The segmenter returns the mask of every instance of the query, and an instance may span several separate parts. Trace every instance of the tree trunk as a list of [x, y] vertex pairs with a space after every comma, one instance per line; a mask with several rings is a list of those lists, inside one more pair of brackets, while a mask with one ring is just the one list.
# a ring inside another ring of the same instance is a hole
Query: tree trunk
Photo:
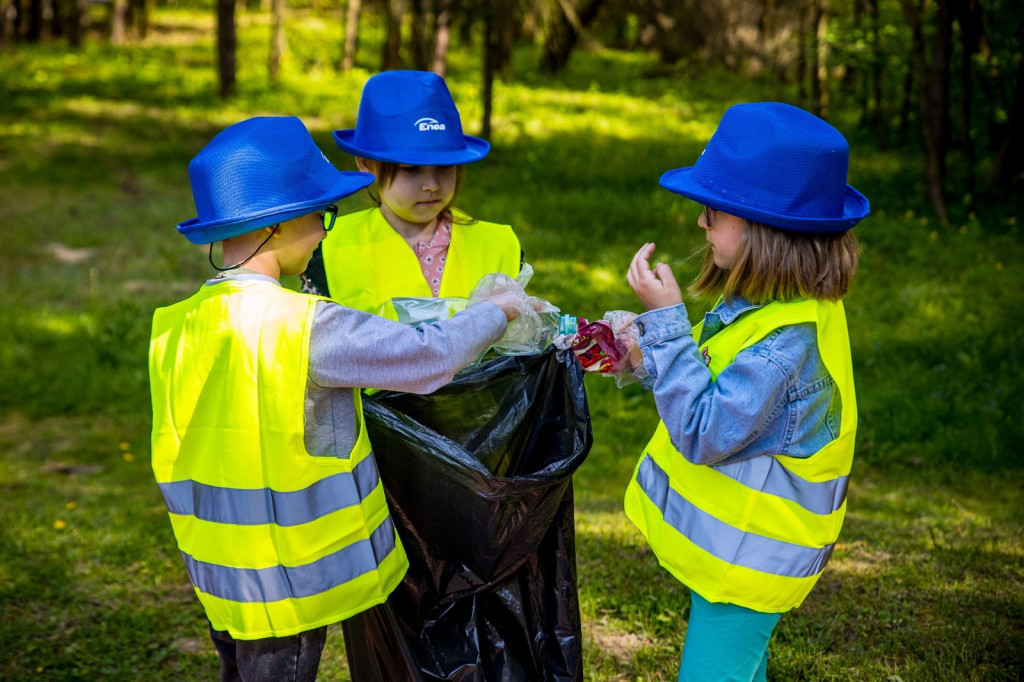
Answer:
[[411, 0], [411, 21], [410, 52], [414, 69], [423, 71], [427, 70], [431, 60], [430, 48], [431, 44], [428, 35], [428, 28], [432, 23], [430, 19], [431, 14], [427, 0]]
[[925, 186], [939, 222], [943, 227], [950, 224], [943, 189], [946, 172], [946, 156], [949, 144], [949, 86], [952, 45], [952, 14], [949, 0], [938, 0], [937, 5], [935, 32], [930, 64], [923, 65], [925, 77], [920, 84], [923, 91], [921, 102], [921, 112], [925, 151]]
[[982, 49], [986, 42], [981, 10], [978, 0], [960, 0], [955, 3], [956, 18], [960, 28], [961, 44], [961, 53], [960, 142], [963, 154], [965, 167], [970, 169], [966, 179], [966, 193], [973, 196], [976, 188], [976, 177], [973, 171], [976, 167], [976, 157], [973, 139], [971, 134], [973, 126], [972, 107], [974, 84], [974, 58]]
[[828, 0], [815, 0], [814, 4], [813, 15], [814, 42], [812, 51], [811, 90], [813, 101], [812, 109], [817, 116], [828, 119], [829, 93], [827, 63]]
[[762, 6], [762, 10], [758, 25], [760, 36], [759, 42], [764, 52], [769, 71], [773, 77], [773, 83], [780, 75], [781, 70], [778, 63], [778, 42], [775, 35], [776, 31], [775, 23], [777, 11], [776, 0], [766, 0]]
[[148, 35], [150, 26], [150, 19], [152, 15], [154, 0], [135, 0], [136, 5], [135, 8], [137, 32], [140, 40], [145, 40]]
[[869, 17], [872, 52], [871, 81], [873, 108], [872, 114], [877, 148], [882, 151], [887, 148], [886, 131], [886, 105], [884, 95], [884, 86], [883, 56], [881, 42], [879, 0], [866, 0], [867, 8]]
[[908, 134], [911, 111], [916, 98], [915, 91], [915, 81], [923, 79], [924, 65], [926, 61], [923, 28], [923, 20], [925, 0], [901, 0], [901, 5], [905, 19], [910, 27], [912, 36], [911, 55], [911, 62], [905, 72], [903, 91], [903, 97], [900, 113], [900, 122], [896, 132], [896, 146], [901, 148], [905, 146]]
[[806, 106], [811, 98], [808, 86], [812, 79], [810, 49], [813, 41], [810, 37], [811, 33], [812, 7], [815, 0], [803, 0], [799, 5], [797, 27], [797, 52], [798, 56], [796, 65], [797, 97], [799, 102]]
[[402, 66], [400, 49], [401, 45], [401, 32], [403, 11], [402, 0], [384, 0], [386, 34], [382, 52], [381, 71], [400, 69]]
[[491, 124], [493, 100], [493, 83], [496, 69], [494, 43], [496, 39], [496, 16], [497, 10], [492, 2], [484, 3], [483, 78], [481, 96], [483, 108], [481, 126], [481, 137], [490, 141], [491, 133]]
[[1021, 176], [1024, 172], [1024, 127], [1018, 123], [1024, 119], [1024, 53], [1018, 61], [1016, 83], [1008, 123], [1003, 126], [1003, 136], [999, 145], [989, 184], [994, 189], [1009, 192], [1015, 189], [1020, 192]]
[[217, 12], [218, 60], [220, 84], [220, 97], [225, 98], [234, 96], [237, 90], [236, 73], [236, 38], [235, 15], [235, 0], [217, 0]]
[[284, 0], [273, 0], [272, 7], [271, 39], [268, 69], [270, 81], [276, 81], [279, 74], [280, 64], [286, 48], [286, 40], [284, 32], [285, 6]]
[[436, 17], [436, 24], [434, 36], [434, 45], [433, 58], [431, 70], [444, 78], [447, 71], [447, 57], [450, 41], [453, 0], [437, 0], [436, 5], [437, 12]]
[[0, 0], [2, 4], [2, 9], [0, 9], [0, 41], [0, 51], [4, 50], [13, 43], [18, 14], [16, 4], [16, 0]]
[[491, 136], [491, 123], [493, 107], [493, 86], [496, 74], [507, 66], [510, 59], [511, 41], [514, 34], [514, 0], [493, 0], [484, 4], [483, 13], [484, 20], [483, 61], [483, 80], [481, 97], [483, 106], [482, 128], [481, 136], [488, 140]]
[[66, 34], [68, 39], [69, 44], [72, 48], [77, 49], [83, 45], [85, 37], [89, 29], [89, 16], [88, 12], [90, 3], [89, 0], [70, 0], [68, 5], [69, 9]]
[[127, 39], [127, 21], [129, 9], [129, 0], [113, 0], [111, 7], [110, 36], [110, 42], [114, 45], [123, 45]]
[[39, 42], [43, 34], [44, 14], [44, 5], [43, 0], [29, 0], [29, 2], [27, 30], [25, 34], [26, 38], [29, 42]]
[[571, 0], [557, 0], [557, 9], [546, 34], [540, 69], [550, 73], [556, 73], [564, 69], [571, 53], [583, 32], [595, 19], [604, 1], [605, 0], [585, 0], [579, 8], [575, 7]]
[[361, 12], [361, 0], [349, 0], [346, 12], [345, 35], [344, 51], [341, 68], [344, 73], [350, 70], [354, 67], [357, 52], [359, 27]]

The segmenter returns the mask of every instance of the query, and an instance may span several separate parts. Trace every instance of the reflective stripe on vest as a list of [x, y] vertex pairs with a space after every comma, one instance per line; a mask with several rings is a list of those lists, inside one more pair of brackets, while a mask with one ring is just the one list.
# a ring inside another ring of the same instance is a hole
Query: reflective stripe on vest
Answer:
[[731, 557], [731, 562], [753, 569], [784, 576], [807, 577], [820, 573], [831, 554], [832, 544], [823, 548], [805, 547], [758, 535], [746, 533], [723, 522], [689, 502], [670, 486], [668, 476], [649, 455], [641, 460], [636, 479], [647, 495], [663, 513], [666, 522], [708, 553], [720, 557]]
[[[403, 238], [388, 224], [378, 207], [338, 217], [335, 227], [321, 243], [324, 267], [331, 298], [347, 306], [375, 314], [381, 304], [395, 297], [432, 297], [432, 292], [424, 276], [417, 256]], [[439, 293], [439, 297], [466, 297], [482, 276], [501, 271], [513, 277], [519, 274], [521, 253], [518, 239], [510, 226], [478, 221], [470, 224], [454, 223]]]
[[[661, 422], [638, 465], [625, 497], [626, 513], [645, 535], [662, 564], [680, 580], [710, 601], [734, 603], [764, 612], [781, 612], [799, 605], [813, 587], [832, 552], [842, 524], [857, 421], [856, 407], [845, 315], [841, 303], [799, 301], [788, 303], [773, 303], [745, 315], [704, 343], [713, 378], [734, 360], [736, 354], [782, 326], [810, 322], [816, 325], [818, 346], [824, 364], [841, 396], [841, 423], [839, 436], [810, 457], [762, 456], [719, 466], [693, 465], [673, 447], [665, 422]], [[699, 338], [700, 324], [693, 333]]]
[[207, 562], [198, 561], [186, 553], [182, 553], [186, 568], [198, 591], [223, 599], [239, 602], [272, 602], [293, 598], [311, 597], [348, 582], [357, 577], [374, 571], [395, 547], [395, 530], [392, 520], [388, 516], [368, 538], [349, 545], [310, 564], [291, 567], [279, 565], [258, 569], [229, 567]]
[[193, 516], [199, 519], [223, 524], [252, 525], [276, 524], [282, 526], [296, 526], [308, 523], [340, 509], [358, 504], [377, 484], [379, 477], [372, 458], [362, 459], [353, 472], [342, 472], [317, 481], [305, 489], [293, 491], [277, 491], [266, 488], [258, 489], [236, 489], [209, 485], [190, 480], [182, 480], [159, 484], [169, 513]]
[[359, 390], [353, 390], [358, 440], [346, 457], [306, 452], [304, 444], [304, 403], [308, 361], [308, 336], [318, 298], [294, 293], [267, 281], [228, 281], [204, 287], [189, 300], [155, 311], [150, 353], [150, 371], [153, 406], [153, 467], [190, 578], [213, 626], [239, 639], [285, 636], [339, 621], [383, 601], [404, 575], [408, 563], [391, 521], [363, 421]]

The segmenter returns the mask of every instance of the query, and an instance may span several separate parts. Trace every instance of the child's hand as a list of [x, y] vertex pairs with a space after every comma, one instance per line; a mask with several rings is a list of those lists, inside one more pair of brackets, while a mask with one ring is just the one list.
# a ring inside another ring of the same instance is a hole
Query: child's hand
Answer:
[[532, 304], [530, 298], [525, 292], [520, 282], [503, 273], [494, 273], [483, 276], [470, 293], [469, 300], [470, 305], [483, 302], [488, 302], [499, 306], [505, 314], [507, 321], [511, 322], [525, 312], [532, 309]]
[[638, 250], [631, 263], [627, 275], [628, 282], [644, 306], [648, 310], [673, 306], [682, 302], [682, 296], [681, 291], [668, 265], [664, 263], [658, 263], [652, 272], [648, 261], [656, 248], [654, 243], [647, 243]]

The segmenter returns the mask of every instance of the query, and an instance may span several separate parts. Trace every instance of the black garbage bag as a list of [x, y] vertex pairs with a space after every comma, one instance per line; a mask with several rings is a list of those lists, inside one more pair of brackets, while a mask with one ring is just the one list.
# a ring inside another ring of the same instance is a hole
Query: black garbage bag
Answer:
[[453, 382], [429, 396], [381, 391], [363, 401], [367, 426], [394, 521], [411, 563], [403, 582], [384, 603], [343, 622], [346, 648], [353, 681], [453, 680], [457, 681], [582, 680], [582, 644], [576, 577], [572, 474], [590, 452], [592, 437], [582, 371], [571, 355], [551, 349], [539, 355], [497, 358], [460, 373]]

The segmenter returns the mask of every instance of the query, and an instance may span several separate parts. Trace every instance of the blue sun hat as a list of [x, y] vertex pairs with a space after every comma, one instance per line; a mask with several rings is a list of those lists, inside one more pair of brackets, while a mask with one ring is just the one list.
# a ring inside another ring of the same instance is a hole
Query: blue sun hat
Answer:
[[663, 174], [659, 182], [662, 187], [712, 208], [783, 230], [810, 233], [839, 233], [849, 230], [870, 212], [869, 202], [859, 191], [847, 184], [849, 149], [844, 136], [822, 119], [794, 106], [773, 102], [738, 104], [729, 108], [694, 166], [671, 170]]
[[491, 145], [485, 140], [464, 134], [459, 114], [445, 81], [433, 72], [397, 70], [379, 73], [368, 79], [363, 89], [355, 129], [334, 131], [334, 138], [339, 148], [355, 156], [378, 161], [418, 165], [457, 165], [479, 161], [488, 154]]
[[255, 117], [233, 124], [218, 134], [189, 163], [189, 172], [194, 201], [199, 216], [178, 224], [178, 230], [193, 244], [208, 244], [292, 219], [323, 208], [371, 184], [375, 178], [372, 174], [337, 170], [327, 159], [314, 141], [303, 123], [297, 117]]

